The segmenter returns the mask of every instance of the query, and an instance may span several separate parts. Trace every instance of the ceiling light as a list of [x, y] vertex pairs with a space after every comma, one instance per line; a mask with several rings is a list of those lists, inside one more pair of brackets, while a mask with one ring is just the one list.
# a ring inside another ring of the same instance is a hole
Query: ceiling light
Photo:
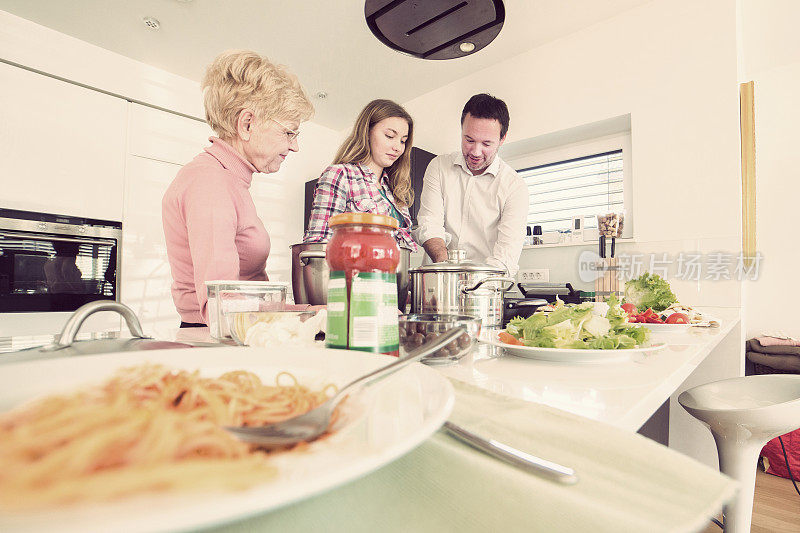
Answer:
[[502, 29], [505, 19], [505, 8], [502, 0], [429, 0], [423, 2], [417, 0], [365, 0], [365, 18], [370, 31], [383, 43], [393, 49], [421, 59], [439, 60], [457, 58], [480, 50], [492, 42]]
[[319, 99], [323, 99], [327, 98], [328, 94], [324, 91], [320, 91], [316, 93], [316, 97]]
[[160, 29], [160, 22], [156, 19], [152, 17], [147, 16], [142, 19], [144, 24], [148, 29], [153, 30], [155, 31]]
[[467, 53], [472, 52], [475, 48], [475, 44], [471, 42], [465, 41], [466, 42], [462, 42], [459, 46], [459, 49], [463, 52]]

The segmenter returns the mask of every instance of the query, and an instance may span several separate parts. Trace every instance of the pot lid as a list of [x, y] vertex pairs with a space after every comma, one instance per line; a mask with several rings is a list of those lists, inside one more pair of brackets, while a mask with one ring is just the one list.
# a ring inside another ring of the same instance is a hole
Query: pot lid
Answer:
[[462, 250], [449, 250], [447, 261], [425, 265], [411, 270], [409, 272], [477, 272], [497, 274], [502, 274], [506, 271], [499, 267], [473, 261], [466, 258], [466, 251]]

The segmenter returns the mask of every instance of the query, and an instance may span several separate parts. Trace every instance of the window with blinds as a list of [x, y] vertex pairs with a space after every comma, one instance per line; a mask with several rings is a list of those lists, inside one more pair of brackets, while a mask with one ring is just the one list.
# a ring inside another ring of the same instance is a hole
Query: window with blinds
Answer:
[[596, 215], [611, 212], [620, 212], [624, 207], [623, 154], [621, 149], [522, 169], [518, 171], [528, 186], [530, 202], [528, 218], [528, 226], [540, 225], [543, 232], [567, 230], [571, 228], [573, 218], [580, 216], [584, 219], [583, 228], [597, 227]]

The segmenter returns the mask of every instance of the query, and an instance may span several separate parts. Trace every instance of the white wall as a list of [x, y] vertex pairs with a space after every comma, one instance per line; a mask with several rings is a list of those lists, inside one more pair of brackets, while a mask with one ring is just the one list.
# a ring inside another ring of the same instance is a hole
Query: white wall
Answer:
[[799, 167], [800, 125], [800, 36], [795, 25], [800, 18], [800, 4], [794, 0], [740, 0], [741, 28], [740, 82], [754, 81], [756, 156], [756, 246], [765, 257], [758, 281], [745, 284], [744, 290], [747, 338], [768, 332], [782, 332], [800, 338], [800, 314], [792, 310], [790, 302], [794, 300], [792, 292], [800, 259], [800, 248], [793, 224], [793, 214], [797, 212], [800, 195]]
[[[458, 149], [460, 111], [471, 94], [487, 91], [507, 101], [512, 116], [508, 142], [514, 142], [630, 114], [632, 142], [634, 244], [627, 247], [629, 251], [668, 253], [723, 250], [738, 255], [740, 248], [740, 189], [736, 28], [736, 4], [727, 0], [692, 1], [658, 0], [509, 59], [404, 104], [417, 121], [416, 144], [439, 153]], [[691, 305], [740, 305], [740, 288], [737, 282], [702, 281], [698, 283], [670, 280], [679, 298]], [[574, 281], [579, 247], [523, 251], [522, 268], [551, 268], [551, 281]]]
[[305, 182], [319, 177], [321, 173], [331, 162], [343, 137], [338, 131], [310, 122], [301, 125], [300, 148], [299, 153], [290, 153], [284, 162], [280, 171], [274, 174], [256, 174], [250, 189], [261, 218], [270, 234], [271, 248], [267, 263], [267, 272], [271, 280], [282, 281], [291, 281], [291, 264], [290, 245], [301, 242], [305, 228], [304, 207]]

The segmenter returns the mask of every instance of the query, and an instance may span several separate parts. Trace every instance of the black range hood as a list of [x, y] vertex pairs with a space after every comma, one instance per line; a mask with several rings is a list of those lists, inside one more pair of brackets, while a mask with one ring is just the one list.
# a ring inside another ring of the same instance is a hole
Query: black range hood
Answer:
[[379, 40], [391, 48], [421, 59], [441, 60], [467, 56], [485, 47], [494, 40], [502, 28], [505, 18], [505, 10], [502, 0], [366, 0], [365, 5], [365, 16], [368, 27]]

